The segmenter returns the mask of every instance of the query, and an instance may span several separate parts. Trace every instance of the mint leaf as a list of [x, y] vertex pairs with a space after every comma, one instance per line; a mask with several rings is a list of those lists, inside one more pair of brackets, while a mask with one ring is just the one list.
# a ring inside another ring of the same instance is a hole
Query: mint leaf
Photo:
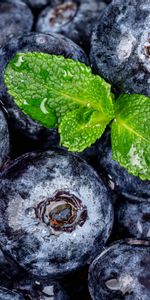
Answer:
[[125, 167], [129, 173], [139, 177], [144, 180], [150, 180], [150, 99], [142, 95], [129, 95], [125, 94], [120, 96], [117, 100], [115, 106], [115, 118], [111, 126], [111, 135], [112, 145], [113, 159], [119, 162], [121, 166]]
[[61, 143], [71, 151], [78, 151], [78, 152], [82, 151], [93, 143], [101, 136], [105, 129], [109, 121], [108, 119], [103, 119], [103, 116], [97, 111], [91, 111], [75, 110], [75, 111], [67, 113], [67, 115], [63, 118], [61, 123], [60, 124], [59, 131], [61, 138]]
[[[62, 56], [58, 56], [41, 53], [29, 53], [18, 53], [16, 56], [8, 65], [5, 72], [5, 82], [8, 88], [9, 93], [13, 96], [15, 101], [20, 108], [31, 117], [47, 127], [59, 126], [60, 122], [61, 124], [59, 132], [62, 135], [61, 140], [64, 145], [68, 145], [69, 149], [75, 149], [81, 151], [81, 148], [85, 148], [95, 141], [102, 133], [106, 125], [113, 119], [114, 115], [112, 100], [112, 95], [110, 90], [111, 86], [100, 77], [92, 74], [91, 68], [79, 62], [70, 59], [66, 59]], [[84, 110], [84, 117], [89, 114], [91, 115], [88, 120], [81, 118], [80, 127], [77, 123], [78, 115], [77, 116], [73, 113], [69, 115], [68, 113], [79, 110], [81, 111]], [[74, 129], [72, 126], [72, 132], [69, 127], [71, 120], [74, 122]], [[85, 141], [80, 146], [81, 140], [81, 131]], [[75, 140], [78, 140], [78, 144], [72, 139], [75, 133]], [[90, 133], [89, 135], [87, 130], [89, 126]], [[81, 123], [84, 128], [81, 130]]]

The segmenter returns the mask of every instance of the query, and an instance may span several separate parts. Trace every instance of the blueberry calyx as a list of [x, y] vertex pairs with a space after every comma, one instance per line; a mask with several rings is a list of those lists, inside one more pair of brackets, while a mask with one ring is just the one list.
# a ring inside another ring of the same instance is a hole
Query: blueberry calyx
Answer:
[[73, 1], [69, 1], [65, 3], [59, 5], [54, 8], [53, 9], [50, 13], [49, 18], [49, 23], [52, 27], [55, 26], [64, 25], [71, 21], [74, 16], [76, 15], [77, 11], [77, 4], [72, 2]]
[[58, 231], [72, 232], [76, 227], [77, 225], [82, 226], [85, 222], [87, 218], [87, 211], [86, 207], [82, 205], [82, 201], [74, 195], [69, 193], [70, 192], [62, 191], [56, 191], [53, 195], [53, 196], [43, 201], [38, 204], [35, 211], [36, 215], [36, 216], [39, 220], [44, 222], [46, 225], [50, 226], [53, 230]]
[[148, 38], [148, 40], [144, 47], [145, 53], [146, 56], [149, 57], [150, 57], [150, 38]]

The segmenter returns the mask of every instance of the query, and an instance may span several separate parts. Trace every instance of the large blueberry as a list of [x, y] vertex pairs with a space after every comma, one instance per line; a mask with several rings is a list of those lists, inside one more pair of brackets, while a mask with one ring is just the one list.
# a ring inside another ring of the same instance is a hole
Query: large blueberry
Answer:
[[50, 5], [45, 8], [41, 13], [37, 21], [36, 27], [36, 31], [41, 32], [50, 33], [55, 32], [60, 33], [68, 37], [75, 42], [86, 49], [88, 49], [90, 45], [91, 38], [91, 34], [95, 23], [96, 18], [102, 13], [102, 11], [106, 5], [104, 2], [95, 0], [89, 1], [91, 0], [83, 0], [71, 1], [59, 1], [59, 3], [54, 5]]
[[13, 37], [13, 36], [17, 37], [21, 34], [31, 31], [32, 26], [33, 22], [33, 18], [32, 14], [30, 10], [25, 4], [18, 0], [1, 0], [0, 3], [0, 48], [4, 46], [5, 46], [9, 39]]
[[150, 69], [150, 63], [149, 65], [150, 55], [150, 4], [149, 0], [129, 0], [125, 1], [115, 0], [107, 7], [103, 15], [99, 19], [92, 38], [91, 59], [92, 64], [95, 70], [111, 83], [116, 86], [122, 91], [133, 93], [141, 93], [150, 96], [150, 87], [149, 83]]
[[3, 164], [7, 159], [7, 157], [9, 153], [10, 148], [9, 141], [9, 135], [7, 122], [5, 117], [1, 109], [0, 110], [0, 166], [1, 168]]
[[112, 159], [112, 153], [110, 139], [109, 132], [107, 132], [103, 139], [102, 138], [99, 144], [99, 171], [104, 173], [103, 174], [103, 175], [106, 179], [106, 181], [112, 190], [127, 197], [134, 199], [138, 201], [139, 197], [142, 200], [150, 199], [150, 181], [146, 180], [141, 180], [139, 177], [129, 174], [126, 169], [120, 166], [120, 164]]
[[88, 60], [87, 57], [82, 49], [70, 40], [60, 35], [56, 34], [50, 34], [30, 33], [21, 37], [17, 39], [12, 39], [0, 53], [0, 97], [4, 103], [7, 109], [8, 113], [9, 120], [12, 127], [14, 127], [23, 134], [27, 136], [33, 140], [42, 140], [44, 135], [49, 135], [54, 134], [54, 130], [46, 129], [38, 123], [34, 121], [22, 112], [17, 106], [14, 102], [14, 100], [7, 92], [6, 87], [4, 83], [4, 73], [7, 65], [11, 59], [15, 56], [17, 52], [28, 52], [26, 51], [34, 52], [32, 51], [41, 52], [45, 52], [50, 54], [61, 55], [67, 58], [71, 58], [78, 61], [88, 64]]
[[78, 269], [84, 265], [89, 264], [91, 261], [103, 247], [110, 234], [113, 220], [113, 214], [110, 194], [102, 181], [91, 167], [82, 159], [74, 155], [69, 154], [64, 151], [51, 151], [40, 153], [29, 153], [17, 159], [8, 167], [5, 170], [1, 176], [0, 207], [0, 245], [19, 265], [41, 280], [58, 277]]
[[94, 261], [90, 267], [89, 274], [89, 287], [91, 295], [93, 300], [141, 300], [150, 300], [150, 272], [149, 268], [150, 262], [150, 242], [142, 240], [129, 239], [124, 241], [120, 241], [116, 243], [100, 254]]

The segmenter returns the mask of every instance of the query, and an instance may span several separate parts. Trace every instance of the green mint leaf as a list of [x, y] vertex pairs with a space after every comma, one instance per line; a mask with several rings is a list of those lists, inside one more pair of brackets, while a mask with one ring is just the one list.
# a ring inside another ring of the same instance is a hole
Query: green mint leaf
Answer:
[[[43, 53], [30, 52], [26, 53], [18, 53], [16, 56], [8, 65], [5, 72], [5, 82], [8, 88], [9, 93], [13, 96], [15, 101], [19, 107], [33, 119], [38, 121], [46, 127], [58, 126], [61, 122], [60, 134], [62, 135], [61, 140], [64, 145], [68, 145], [70, 149], [74, 149], [81, 151], [81, 148], [89, 146], [92, 143], [101, 135], [106, 125], [113, 119], [114, 115], [111, 90], [111, 86], [100, 77], [92, 74], [91, 68], [79, 62], [59, 56], [51, 55]], [[81, 124], [83, 121], [85, 127], [82, 131], [82, 135], [87, 142], [82, 142], [82, 146], [78, 144], [77, 146], [73, 140], [73, 136], [75, 133], [76, 141], [79, 134], [78, 142], [81, 143], [81, 128], [77, 123], [78, 115], [67, 113], [84, 109], [84, 113], [85, 121], [82, 117]], [[74, 129], [70, 130], [68, 124], [70, 124], [70, 117], [74, 123]], [[89, 135], [86, 129], [86, 125], [91, 130]], [[92, 112], [92, 116], [86, 120], [87, 116]], [[65, 138], [64, 132], [68, 133]], [[102, 124], [98, 124], [99, 120]], [[70, 141], [73, 145], [71, 146]]]
[[143, 95], [136, 95], [138, 94], [129, 95], [125, 94], [120, 96], [117, 100], [115, 106], [115, 118], [111, 126], [111, 135], [112, 145], [113, 159], [119, 162], [121, 166], [125, 167], [129, 173], [139, 177], [144, 180], [150, 180], [150, 98]]
[[61, 143], [71, 151], [79, 152], [90, 146], [93, 143], [101, 136], [105, 129], [107, 124], [108, 124], [108, 119], [103, 119], [103, 116], [97, 111], [88, 111], [81, 109], [81, 111], [80, 109], [67, 113], [60, 124], [59, 131], [61, 138]]
[[27, 114], [33, 119], [39, 122], [43, 125], [48, 128], [53, 127], [57, 124], [57, 118], [54, 110], [49, 107], [47, 101], [48, 100], [47, 95], [47, 90], [45, 86], [47, 83], [47, 79], [48, 73], [46, 69], [46, 62], [43, 68], [41, 67], [42, 61], [36, 65], [36, 60], [33, 54], [33, 62], [31, 53], [26, 54], [24, 53], [17, 53], [14, 59], [8, 64], [6, 68], [4, 77], [6, 85], [7, 85], [9, 94], [14, 97], [15, 102], [22, 111]]

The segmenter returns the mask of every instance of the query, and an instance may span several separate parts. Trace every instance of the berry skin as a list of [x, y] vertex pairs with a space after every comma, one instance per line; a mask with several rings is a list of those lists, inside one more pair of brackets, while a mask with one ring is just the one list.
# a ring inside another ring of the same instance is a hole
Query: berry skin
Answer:
[[100, 174], [102, 172], [105, 179], [111, 190], [125, 196], [125, 197], [133, 199], [139, 201], [139, 199], [142, 200], [146, 200], [150, 199], [150, 181], [146, 180], [142, 180], [138, 177], [130, 174], [124, 168], [120, 166], [118, 162], [113, 160], [112, 157], [112, 153], [110, 141], [110, 136], [108, 132], [106, 134], [100, 142], [99, 145], [99, 170]]
[[122, 92], [131, 93], [138, 93], [150, 96], [150, 87], [149, 83], [150, 67], [149, 63], [150, 57], [150, 19], [149, 21], [150, 9], [149, 0], [143, 1], [133, 0], [135, 1], [129, 0], [125, 1], [115, 0], [107, 7], [102, 17], [98, 20], [96, 28], [93, 34], [91, 45], [91, 60], [94, 70], [115, 86]]
[[2, 167], [2, 166], [6, 160], [9, 153], [10, 148], [9, 143], [9, 135], [7, 123], [4, 115], [1, 109], [0, 110], [0, 167]]
[[116, 205], [115, 213], [116, 215], [117, 225], [118, 223], [117, 228], [119, 228], [120, 232], [124, 233], [125, 231], [126, 236], [130, 236], [135, 237], [139, 239], [150, 239], [150, 206], [149, 199], [144, 200], [146, 201], [139, 199], [141, 198], [135, 200], [128, 198], [123, 197], [119, 197], [118, 202]]
[[69, 154], [64, 151], [51, 151], [40, 153], [30, 153], [23, 156], [14, 161], [1, 175], [1, 187], [0, 220], [0, 245], [18, 264], [42, 282], [42, 281], [57, 278], [74, 271], [91, 262], [91, 261], [103, 247], [110, 234], [113, 220], [113, 213], [110, 194], [102, 181], [95, 172], [85, 161], [74, 155]]
[[0, 3], [0, 28], [1, 32], [0, 37], [0, 48], [5, 46], [7, 44], [8, 40], [14, 36], [17, 37], [23, 33], [31, 31], [33, 23], [33, 18], [32, 14], [30, 10], [25, 4], [18, 0], [1, 0]]
[[17, 277], [18, 278], [19, 276], [19, 280], [23, 274], [22, 269], [19, 268], [17, 264], [3, 253], [0, 248], [0, 285], [5, 287], [11, 289], [13, 288], [13, 284]]
[[7, 92], [7, 90], [3, 80], [3, 78], [6, 66], [9, 62], [16, 54], [18, 52], [25, 52], [29, 51], [34, 52], [43, 52], [58, 55], [62, 55], [67, 58], [71, 58], [75, 60], [88, 64], [88, 60], [86, 55], [82, 49], [70, 40], [60, 35], [56, 34], [52, 34], [28, 33], [30, 34], [24, 35], [17, 39], [12, 39], [0, 53], [0, 97], [4, 103], [5, 107], [7, 108], [9, 120], [11, 128], [15, 128], [22, 133], [22, 134], [35, 141], [43, 140], [43, 136], [49, 135], [50, 137], [54, 134], [56, 136], [56, 140], [58, 140], [57, 132], [56, 134], [52, 128], [52, 130], [46, 129], [37, 122], [34, 121], [29, 117], [22, 112], [14, 102], [13, 98]]
[[49, 33], [55, 32], [60, 33], [66, 36], [87, 50], [89, 49], [90, 45], [92, 31], [95, 24], [95, 19], [99, 16], [106, 5], [104, 2], [95, 0], [90, 1], [86, 0], [73, 1], [67, 0], [69, 1], [62, 1], [55, 5], [50, 5], [45, 8], [41, 13], [37, 21], [36, 27], [36, 31], [40, 32]]
[[0, 300], [24, 300], [24, 298], [20, 295], [15, 292], [13, 292], [9, 290], [2, 287], [0, 287]]
[[150, 260], [150, 244], [148, 241], [132, 239], [126, 239], [128, 240], [118, 242], [111, 246], [103, 252], [95, 259], [90, 267], [89, 274], [89, 288], [91, 296], [93, 300], [124, 300], [122, 299], [129, 300], [149, 300], [150, 296], [150, 288], [149, 284], [150, 276], [149, 268]]

